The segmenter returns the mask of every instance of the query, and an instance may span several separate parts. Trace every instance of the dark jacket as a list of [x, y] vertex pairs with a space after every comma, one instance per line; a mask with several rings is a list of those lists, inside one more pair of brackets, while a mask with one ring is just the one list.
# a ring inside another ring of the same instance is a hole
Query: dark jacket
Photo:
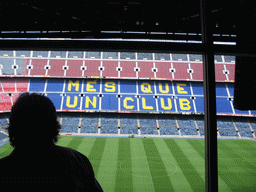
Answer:
[[70, 192], [75, 191], [103, 191], [100, 185], [94, 175], [93, 169], [91, 164], [87, 157], [77, 151], [72, 149], [51, 144], [47, 146], [41, 147], [24, 148], [20, 147], [15, 148], [11, 154], [4, 158], [0, 159], [0, 183], [1, 189], [5, 189], [7, 191], [44, 191], [48, 192], [53, 191], [58, 191], [62, 192], [66, 191]]

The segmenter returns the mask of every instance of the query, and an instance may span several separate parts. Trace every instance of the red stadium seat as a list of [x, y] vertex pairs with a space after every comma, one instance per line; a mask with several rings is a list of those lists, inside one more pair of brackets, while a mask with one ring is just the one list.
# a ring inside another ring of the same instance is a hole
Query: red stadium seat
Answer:
[[45, 66], [47, 65], [47, 61], [49, 60], [45, 59], [32, 59], [32, 63], [31, 64], [33, 65], [33, 69], [31, 69], [30, 75], [45, 75], [46, 71]]
[[191, 68], [193, 71], [192, 76], [193, 80], [198, 80], [202, 81], [203, 79], [203, 63], [190, 63]]
[[120, 77], [136, 77], [136, 72], [135, 70], [136, 66], [136, 62], [134, 61], [120, 61], [120, 66], [122, 70], [120, 72]]
[[225, 64], [226, 68], [226, 70], [228, 70], [229, 74], [228, 72], [228, 77], [230, 81], [235, 81], [235, 64]]
[[86, 70], [84, 72], [84, 76], [100, 76], [100, 72], [99, 68], [101, 65], [101, 61], [99, 60], [86, 60], [85, 62]]
[[68, 66], [66, 70], [66, 76], [69, 77], [82, 77], [83, 71], [81, 67], [83, 66], [83, 61], [81, 60], [68, 60], [67, 62], [67, 66]]
[[16, 79], [16, 84], [17, 92], [27, 92], [28, 84], [28, 79], [20, 78], [18, 79]]
[[165, 78], [170, 79], [174, 78], [172, 76], [172, 72], [170, 71], [171, 67], [171, 63], [169, 62], [157, 62], [156, 61], [155, 66], [157, 70], [156, 74], [156, 78]]
[[178, 62], [173, 62], [173, 68], [177, 71], [174, 73], [174, 77], [175, 79], [184, 80], [190, 79], [190, 74], [188, 72], [189, 67], [187, 61], [186, 63]]
[[138, 69], [139, 67], [138, 76], [140, 78], [154, 78], [154, 71], [153, 73], [152, 69], [154, 66], [153, 67], [153, 62], [139, 61], [138, 62]]
[[226, 76], [223, 71], [225, 70], [224, 68], [224, 64], [222, 63], [215, 63], [215, 77], [216, 81], [223, 81], [227, 80]]
[[118, 77], [118, 71], [117, 69], [118, 65], [118, 61], [103, 61], [103, 65], [104, 69], [102, 73], [102, 76], [105, 77]]
[[64, 72], [63, 67], [65, 64], [65, 60], [63, 59], [50, 59], [49, 66], [50, 64], [50, 68], [48, 70], [48, 74], [46, 75], [55, 76], [59, 76], [63, 77], [64, 76]]
[[11, 110], [12, 105], [11, 102], [10, 96], [6, 93], [0, 93], [0, 110], [3, 111], [7, 110]]
[[10, 92], [15, 92], [15, 79], [8, 78], [6, 79], [1, 79], [1, 81], [3, 88], [3, 92], [9, 93]]

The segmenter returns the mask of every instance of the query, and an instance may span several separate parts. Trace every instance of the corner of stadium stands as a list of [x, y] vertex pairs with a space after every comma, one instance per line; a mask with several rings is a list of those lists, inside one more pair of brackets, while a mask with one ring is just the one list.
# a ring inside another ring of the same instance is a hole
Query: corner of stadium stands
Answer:
[[[8, 116], [12, 105], [22, 92], [32, 92], [43, 93], [52, 100], [58, 112], [58, 119], [62, 126], [61, 134], [100, 135], [120, 135], [127, 136], [132, 135], [172, 137], [204, 137], [203, 101], [203, 67], [201, 55], [183, 54], [141, 53], [115, 52], [79, 52], [57, 51], [0, 51], [0, 142], [8, 137], [5, 129], [8, 124]], [[256, 123], [255, 119], [256, 111], [240, 111], [233, 108], [235, 61], [235, 56], [215, 56], [216, 84], [217, 119], [218, 137], [255, 138]]]

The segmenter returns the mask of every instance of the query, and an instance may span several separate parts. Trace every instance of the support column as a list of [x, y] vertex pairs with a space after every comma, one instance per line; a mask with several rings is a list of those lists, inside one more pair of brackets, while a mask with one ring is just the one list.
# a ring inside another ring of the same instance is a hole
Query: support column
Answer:
[[218, 191], [218, 174], [217, 151], [217, 145], [216, 108], [215, 78], [215, 72], [212, 33], [211, 27], [214, 26], [211, 19], [211, 1], [205, 0], [200, 0], [200, 9], [201, 23], [202, 41], [204, 49], [203, 57], [204, 83], [204, 115], [205, 137], [205, 192], [214, 192]]

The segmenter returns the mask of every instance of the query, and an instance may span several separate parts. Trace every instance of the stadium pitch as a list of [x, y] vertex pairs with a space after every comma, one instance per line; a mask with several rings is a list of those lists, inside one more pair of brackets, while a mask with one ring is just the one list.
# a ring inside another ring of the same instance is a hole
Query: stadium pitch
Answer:
[[[105, 192], [126, 191], [143, 191], [147, 192], [154, 191], [178, 191], [205, 191], [204, 141], [203, 139], [170, 139], [148, 138], [124, 138], [102, 137], [83, 137], [61, 136], [57, 144], [63, 146], [72, 148], [86, 155], [92, 163], [95, 173], [95, 175]], [[231, 140], [218, 139], [218, 146], [219, 191], [256, 191], [256, 142], [248, 140]], [[0, 148], [0, 158], [9, 155], [13, 149], [8, 143]]]

